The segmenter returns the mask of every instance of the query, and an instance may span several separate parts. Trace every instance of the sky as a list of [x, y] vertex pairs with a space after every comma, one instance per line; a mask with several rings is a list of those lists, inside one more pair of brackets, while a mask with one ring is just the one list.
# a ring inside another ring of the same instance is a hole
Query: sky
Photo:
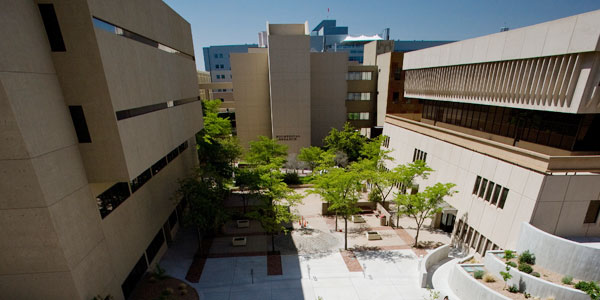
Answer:
[[498, 32], [500, 28], [505, 26], [513, 29], [600, 9], [600, 0], [419, 0], [373, 0], [369, 1], [345, 0], [234, 0], [162, 0], [191, 24], [196, 61], [198, 70], [204, 70], [202, 48], [213, 45], [250, 44], [258, 44], [258, 32], [265, 30], [267, 21], [271, 23], [303, 23], [308, 20], [310, 31], [323, 19], [336, 19], [338, 26], [348, 26], [350, 35], [368, 35], [381, 34], [384, 28], [391, 28], [390, 38], [396, 40], [461, 40]]

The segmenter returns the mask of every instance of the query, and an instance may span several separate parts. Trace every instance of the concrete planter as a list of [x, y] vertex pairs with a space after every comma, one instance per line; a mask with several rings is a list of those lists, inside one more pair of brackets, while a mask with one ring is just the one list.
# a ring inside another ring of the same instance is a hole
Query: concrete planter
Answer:
[[379, 233], [375, 231], [369, 231], [371, 232], [366, 232], [366, 236], [368, 240], [382, 240], [381, 234], [380, 236]]
[[484, 266], [480, 264], [474, 265], [466, 265], [456, 264], [449, 277], [449, 284], [453, 292], [461, 299], [493, 300], [510, 300], [510, 298], [506, 297], [486, 286], [477, 280], [462, 267], [467, 266]]
[[[514, 285], [518, 286], [521, 290], [526, 292], [535, 297], [546, 298], [551, 297], [555, 299], [586, 300], [590, 299], [587, 294], [579, 290], [559, 285], [520, 271], [512, 266], [509, 272], [513, 277], [507, 281], [509, 286]], [[485, 263], [485, 268], [496, 277], [501, 278], [500, 271], [505, 271], [506, 265], [495, 253], [503, 253], [503, 251], [487, 251], [484, 261]]]
[[246, 237], [233, 237], [232, 240], [232, 245], [235, 246], [246, 246], [247, 242], [247, 241]]
[[352, 217], [352, 221], [355, 223], [364, 223], [366, 222], [362, 216], [358, 215], [353, 215]]
[[237, 220], [237, 228], [249, 228], [249, 220]]

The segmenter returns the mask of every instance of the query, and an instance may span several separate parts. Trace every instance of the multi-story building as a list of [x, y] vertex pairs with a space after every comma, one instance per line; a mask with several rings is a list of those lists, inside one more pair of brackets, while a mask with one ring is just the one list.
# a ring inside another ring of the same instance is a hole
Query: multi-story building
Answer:
[[178, 215], [173, 198], [178, 178], [184, 177], [197, 163], [194, 134], [202, 128], [202, 112], [199, 100], [190, 25], [161, 0], [137, 1], [124, 5], [119, 1], [53, 0], [49, 1], [4, 1], [0, 16], [3, 25], [0, 32], [3, 39], [0, 63], [0, 118], [2, 143], [0, 151], [0, 222], [2, 229], [0, 240], [0, 290], [4, 299], [90, 299], [99, 294], [125, 299], [146, 270], [160, 258], [178, 225]]
[[449, 205], [434, 223], [454, 230], [454, 236], [480, 253], [493, 248], [515, 248], [521, 222], [527, 222], [551, 234], [564, 237], [600, 237], [600, 222], [598, 218], [600, 207], [600, 98], [600, 10], [576, 16], [403, 54], [404, 99], [419, 102], [422, 106], [422, 114], [412, 119], [397, 115], [387, 114], [384, 132], [390, 139], [388, 144], [396, 163], [406, 163], [419, 159], [425, 160], [435, 171], [421, 186], [437, 182], [451, 182], [456, 184], [457, 193], [447, 201]]
[[[213, 83], [221, 83], [232, 82], [232, 77], [230, 61], [230, 55], [233, 53], [247, 53], [249, 48], [255, 48], [259, 46], [256, 44], [245, 44], [241, 45], [226, 45], [203, 47], [203, 53], [205, 66], [205, 70], [210, 73], [211, 81]], [[233, 91], [231, 87], [225, 84], [221, 87], [217, 87], [212, 90], [214, 99], [221, 99], [227, 102], [233, 102]]]
[[324, 138], [332, 128], [341, 129], [347, 120], [357, 128], [370, 128], [373, 117], [377, 80], [376, 68], [372, 66], [349, 65], [347, 52], [311, 52], [307, 24], [267, 24], [267, 39], [269, 47], [263, 48], [249, 49], [249, 53], [237, 53], [231, 55], [237, 129], [237, 133], [243, 145], [255, 139], [260, 135], [275, 138], [290, 147], [290, 153], [298, 153], [300, 148], [312, 145], [321, 145]]

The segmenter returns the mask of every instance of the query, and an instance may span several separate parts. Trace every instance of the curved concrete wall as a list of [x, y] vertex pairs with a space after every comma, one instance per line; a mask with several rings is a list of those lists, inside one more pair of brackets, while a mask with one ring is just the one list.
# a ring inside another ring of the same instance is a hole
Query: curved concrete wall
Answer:
[[429, 271], [432, 266], [447, 258], [450, 251], [450, 244], [448, 244], [437, 248], [431, 252], [427, 254], [420, 264], [419, 271], [421, 276], [419, 278], [422, 287], [424, 288], [428, 286], [431, 287], [431, 280], [433, 273], [429, 274]]
[[548, 269], [564, 275], [570, 275], [578, 279], [590, 281], [600, 281], [600, 249], [590, 247], [580, 243], [573, 242], [547, 233], [527, 223], [523, 223], [521, 229], [517, 245], [517, 250], [519, 253], [528, 250], [536, 255], [536, 264]]
[[[467, 272], [463, 268], [464, 265], [456, 264], [449, 277], [449, 284], [453, 292], [461, 299], [495, 300], [510, 300], [508, 298], [482, 284], [475, 279]], [[480, 264], [478, 265], [471, 265], [474, 266], [481, 266]]]
[[[589, 296], [585, 293], [579, 290], [552, 283], [520, 271], [512, 267], [509, 272], [512, 276], [512, 278], [508, 280], [508, 285], [517, 285], [521, 290], [526, 292], [535, 297], [546, 298], [551, 297], [555, 299], [585, 300], [589, 300]], [[498, 278], [502, 278], [499, 271], [505, 271], [505, 263], [492, 253], [501, 253], [504, 251], [488, 251], [484, 261], [486, 269], [491, 273]]]

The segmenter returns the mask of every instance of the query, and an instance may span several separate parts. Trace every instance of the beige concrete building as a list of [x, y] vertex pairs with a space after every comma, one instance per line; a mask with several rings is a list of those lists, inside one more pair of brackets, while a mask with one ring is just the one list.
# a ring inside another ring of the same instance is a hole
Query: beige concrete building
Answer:
[[145, 271], [158, 260], [178, 226], [178, 216], [172, 196], [177, 186], [177, 179], [186, 176], [197, 160], [194, 135], [202, 128], [202, 114], [199, 100], [190, 25], [162, 1], [130, 1], [127, 6], [118, 0], [90, 1], [83, 0], [25, 1], [4, 1], [0, 11], [2, 46], [0, 58], [0, 121], [2, 142], [0, 148], [0, 225], [0, 290], [4, 299], [89, 299], [99, 294], [125, 299]]
[[308, 24], [267, 24], [268, 48], [250, 48], [247, 53], [232, 53], [230, 59], [232, 71], [237, 128], [237, 132], [241, 142], [245, 146], [260, 135], [274, 138], [288, 145], [290, 154], [298, 153], [301, 148], [313, 145], [321, 146], [323, 139], [333, 127], [341, 129], [347, 120], [358, 129], [373, 127], [375, 115], [375, 102], [377, 87], [377, 68], [372, 66], [349, 65], [347, 52], [310, 52], [310, 37], [307, 32]]
[[405, 163], [420, 159], [425, 160], [435, 171], [421, 186], [439, 182], [454, 182], [458, 193], [448, 200], [449, 206], [437, 221], [441, 227], [453, 232], [455, 241], [466, 244], [482, 254], [489, 249], [515, 247], [522, 221], [552, 234], [563, 237], [600, 237], [600, 140], [598, 136], [600, 129], [600, 10], [583, 14], [540, 24], [404, 54], [403, 67], [405, 74], [404, 99], [420, 102], [423, 108], [419, 118], [410, 119], [400, 115], [387, 115], [384, 131], [396, 163]]

